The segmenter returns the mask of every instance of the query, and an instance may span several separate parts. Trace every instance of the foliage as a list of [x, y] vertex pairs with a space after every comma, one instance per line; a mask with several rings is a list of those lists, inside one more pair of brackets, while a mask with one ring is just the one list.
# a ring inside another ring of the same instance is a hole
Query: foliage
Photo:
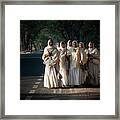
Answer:
[[66, 43], [69, 39], [73, 40], [77, 40], [78, 42], [82, 41], [83, 43], [84, 41], [86, 48], [89, 41], [93, 41], [98, 49], [99, 49], [100, 39], [100, 21], [98, 20], [21, 20], [20, 23], [20, 32], [21, 46], [21, 50], [31, 50], [32, 52], [33, 48], [36, 50], [37, 50], [41, 49], [46, 46], [48, 38], [51, 37], [54, 41], [54, 43], [60, 42], [61, 41], [65, 41]]

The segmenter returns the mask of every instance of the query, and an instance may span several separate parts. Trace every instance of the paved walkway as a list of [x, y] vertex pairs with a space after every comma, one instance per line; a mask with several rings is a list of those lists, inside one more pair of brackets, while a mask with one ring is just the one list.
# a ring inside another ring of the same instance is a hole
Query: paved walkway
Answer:
[[20, 99], [23, 100], [99, 100], [100, 98], [100, 88], [87, 88], [83, 87], [75, 88], [56, 88], [52, 89], [44, 88], [43, 85], [43, 76], [31, 76], [27, 77], [21, 77], [20, 88], [20, 92], [21, 94]]

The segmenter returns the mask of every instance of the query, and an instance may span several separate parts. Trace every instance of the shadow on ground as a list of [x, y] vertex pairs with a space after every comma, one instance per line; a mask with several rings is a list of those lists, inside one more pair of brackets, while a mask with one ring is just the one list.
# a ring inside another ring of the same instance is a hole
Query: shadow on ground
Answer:
[[54, 88], [50, 89], [46, 88], [43, 87], [43, 76], [28, 76], [30, 77], [26, 76], [28, 77], [21, 77], [20, 92], [20, 100], [100, 100], [100, 90], [99, 86], [93, 86], [89, 85], [85, 86], [80, 86], [61, 88]]

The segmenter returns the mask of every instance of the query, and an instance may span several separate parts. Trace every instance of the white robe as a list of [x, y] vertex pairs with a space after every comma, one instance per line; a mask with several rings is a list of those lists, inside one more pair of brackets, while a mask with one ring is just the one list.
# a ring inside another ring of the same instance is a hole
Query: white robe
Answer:
[[[44, 79], [44, 87], [50, 88], [57, 87], [58, 87], [58, 82], [57, 75], [58, 71], [57, 68], [58, 64], [57, 66], [58, 60], [58, 52], [56, 48], [54, 47], [47, 46], [46, 48], [45, 46], [44, 52], [42, 58], [44, 61], [45, 66], [46, 64], [45, 68]], [[49, 54], [48, 53], [48, 51], [52, 53], [51, 57], [45, 55]]]
[[[79, 77], [80, 79], [79, 75], [80, 77], [80, 71], [79, 73], [80, 67], [78, 64], [77, 57], [78, 57], [77, 54], [74, 50], [74, 47], [73, 50], [71, 53], [71, 59], [70, 66], [69, 79], [69, 85], [80, 85]], [[77, 51], [77, 48], [75, 48], [76, 52]]]
[[88, 62], [88, 71], [91, 76], [91, 78], [90, 83], [94, 85], [99, 85], [100, 80], [99, 77], [100, 70], [99, 57], [99, 51], [95, 48], [88, 48], [88, 54], [92, 55], [92, 56], [97, 58], [98, 59], [94, 59]]
[[[86, 53], [84, 48], [80, 48], [80, 55], [81, 55], [80, 59], [82, 62], [82, 63], [84, 66], [85, 67], [86, 62], [87, 64], [88, 57]], [[80, 77], [79, 81], [80, 79], [80, 84], [84, 84], [84, 83], [86, 80], [87, 74], [88, 76], [87, 70], [84, 69], [84, 71], [80, 66]]]
[[68, 75], [67, 70], [68, 66], [68, 62], [66, 58], [66, 52], [67, 52], [66, 48], [62, 48], [58, 51], [60, 52], [59, 60], [60, 60], [59, 64], [60, 66], [60, 70], [59, 71], [62, 77], [61, 82], [62, 80], [62, 85], [66, 86], [67, 84], [68, 86]]
[[71, 68], [70, 70], [71, 66], [70, 68], [72, 60], [72, 55], [73, 47], [67, 46], [67, 54], [69, 57], [69, 68], [67, 69], [68, 71], [68, 85], [71, 85], [71, 77], [70, 79], [71, 75], [70, 72], [71, 74]]

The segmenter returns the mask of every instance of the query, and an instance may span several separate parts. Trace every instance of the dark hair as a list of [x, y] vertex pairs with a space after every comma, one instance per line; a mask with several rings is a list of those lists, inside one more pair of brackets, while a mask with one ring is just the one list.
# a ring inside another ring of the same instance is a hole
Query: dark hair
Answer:
[[65, 44], [65, 42], [63, 41], [61, 41], [60, 44]]

